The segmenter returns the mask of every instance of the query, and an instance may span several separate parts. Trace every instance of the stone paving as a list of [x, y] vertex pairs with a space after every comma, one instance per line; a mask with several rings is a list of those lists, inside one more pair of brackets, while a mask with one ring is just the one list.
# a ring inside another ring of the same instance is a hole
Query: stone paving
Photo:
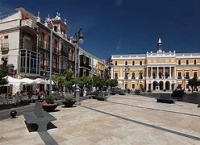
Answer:
[[[58, 119], [52, 122], [57, 128], [49, 129], [48, 132], [56, 141], [60, 145], [200, 145], [200, 108], [198, 108], [196, 104], [192, 104], [180, 102], [176, 102], [175, 104], [169, 104], [157, 103], [155, 99], [151, 98], [133, 95], [127, 95], [123, 96], [117, 95], [109, 97], [108, 101], [99, 101], [92, 99], [84, 100], [81, 106], [70, 108], [65, 108], [59, 105], [57, 112], [50, 113]], [[40, 145], [45, 144], [38, 132], [29, 132], [24, 122], [24, 118], [22, 115], [14, 119], [7, 119], [0, 121], [0, 144], [5, 145], [10, 145], [15, 144], [25, 145], [29, 144], [34, 145]]]

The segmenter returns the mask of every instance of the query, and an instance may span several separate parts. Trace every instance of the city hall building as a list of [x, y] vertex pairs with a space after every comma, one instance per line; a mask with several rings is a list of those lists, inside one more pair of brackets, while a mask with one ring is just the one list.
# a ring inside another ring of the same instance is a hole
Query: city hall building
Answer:
[[200, 78], [200, 53], [177, 53], [173, 51], [166, 52], [162, 50], [162, 43], [160, 37], [157, 46], [157, 52], [148, 52], [145, 54], [138, 54], [116, 55], [111, 55], [111, 78], [114, 78], [118, 80], [118, 87], [124, 89], [128, 88], [131, 89], [159, 90], [173, 90], [177, 87], [182, 87], [182, 89], [189, 90], [188, 79], [195, 77]]

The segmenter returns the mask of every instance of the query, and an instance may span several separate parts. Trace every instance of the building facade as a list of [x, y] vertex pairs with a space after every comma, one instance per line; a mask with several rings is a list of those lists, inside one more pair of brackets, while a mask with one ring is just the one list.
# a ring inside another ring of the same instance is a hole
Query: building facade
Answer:
[[162, 43], [160, 38], [157, 45], [157, 52], [148, 52], [145, 54], [140, 54], [118, 55], [112, 55], [110, 59], [112, 63], [111, 70], [111, 78], [114, 78], [118, 80], [118, 87], [125, 89], [127, 88], [132, 89], [158, 90], [173, 90], [178, 87], [185, 89], [189, 89], [188, 80], [194, 77], [200, 78], [200, 53], [177, 53], [173, 51], [166, 52], [162, 50]]
[[[79, 67], [79, 76], [90, 76], [92, 64], [97, 63], [92, 61], [95, 57], [79, 47], [76, 55], [75, 50], [76, 45], [67, 38], [68, 26], [65, 19], [64, 22], [61, 18], [60, 13], [57, 13], [54, 18], [47, 17], [43, 23], [40, 17], [40, 13], [36, 16], [23, 8], [17, 8], [16, 10], [17, 12], [10, 15], [0, 20], [0, 49], [1, 51], [0, 56], [1, 60], [5, 60], [8, 64], [12, 64], [14, 73], [10, 73], [14, 77], [20, 79], [26, 77], [33, 79], [40, 77], [40, 78], [47, 79], [49, 78], [50, 68], [50, 62], [52, 61], [52, 74], [58, 75], [68, 69], [75, 71], [75, 57], [79, 58], [78, 59]], [[50, 58], [50, 48], [52, 44], [52, 60]], [[50, 34], [52, 29], [52, 35]], [[88, 53], [90, 55], [84, 55]], [[96, 74], [96, 71], [92, 72]]]

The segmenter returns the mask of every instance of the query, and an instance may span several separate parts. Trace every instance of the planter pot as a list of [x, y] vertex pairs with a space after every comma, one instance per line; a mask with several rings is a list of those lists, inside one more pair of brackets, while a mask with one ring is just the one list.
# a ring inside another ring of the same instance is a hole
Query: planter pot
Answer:
[[62, 102], [65, 106], [66, 107], [72, 107], [75, 103], [75, 101], [67, 101], [69, 102], [64, 101]]
[[56, 109], [58, 105], [56, 104], [51, 104], [47, 105], [42, 105], [42, 108], [47, 112], [52, 112]]

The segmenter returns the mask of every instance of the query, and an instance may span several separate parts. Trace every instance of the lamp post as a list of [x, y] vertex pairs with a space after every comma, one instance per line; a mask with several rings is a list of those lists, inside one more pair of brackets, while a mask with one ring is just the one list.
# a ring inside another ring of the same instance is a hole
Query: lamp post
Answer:
[[130, 68], [127, 66], [125, 68], [125, 87], [127, 93], [127, 84], [128, 76]]
[[80, 99], [79, 92], [80, 92], [78, 84], [79, 76], [79, 58], [78, 60], [79, 56], [78, 52], [79, 46], [79, 45], [83, 43], [84, 42], [83, 38], [84, 40], [84, 37], [82, 33], [81, 34], [82, 29], [81, 27], [77, 33], [75, 33], [75, 39], [74, 37], [73, 42], [75, 45], [75, 75], [76, 81], [75, 88], [76, 104], [79, 105], [80, 105]]
[[49, 68], [50, 66], [49, 77], [49, 81], [50, 79], [49, 86], [49, 95], [53, 94], [52, 93], [52, 60], [53, 62], [52, 58], [53, 60], [52, 52], [53, 54], [52, 49], [52, 44], [53, 30], [53, 25], [52, 21], [50, 21], [52, 26], [52, 28], [50, 30], [50, 64]]
[[143, 71], [139, 71], [139, 87], [141, 91], [141, 79], [143, 79], [142, 75], [143, 73]]

